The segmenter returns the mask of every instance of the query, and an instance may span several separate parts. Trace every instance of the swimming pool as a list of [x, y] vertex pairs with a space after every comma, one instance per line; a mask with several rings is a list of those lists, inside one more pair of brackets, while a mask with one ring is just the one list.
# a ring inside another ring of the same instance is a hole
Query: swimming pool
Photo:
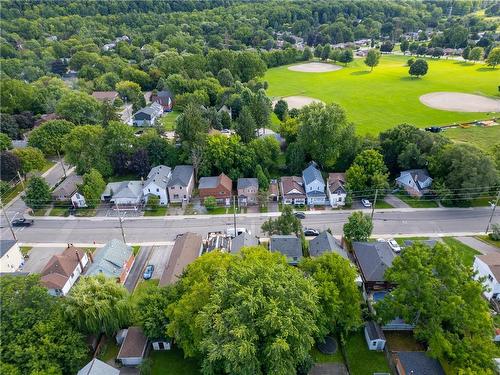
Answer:
[[386, 291], [376, 291], [378, 292], [373, 292], [373, 299], [376, 303], [377, 302], [383, 299], [387, 293]]

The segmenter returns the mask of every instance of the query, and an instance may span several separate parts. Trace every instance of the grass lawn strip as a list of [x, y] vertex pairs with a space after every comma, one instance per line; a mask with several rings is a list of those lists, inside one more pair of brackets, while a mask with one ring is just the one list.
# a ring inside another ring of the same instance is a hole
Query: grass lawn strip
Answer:
[[439, 204], [434, 200], [429, 200], [416, 198], [412, 197], [407, 194], [403, 192], [398, 192], [396, 196], [411, 207], [414, 208], [435, 208], [439, 207]]
[[468, 128], [463, 128], [459, 127], [450, 129], [446, 129], [442, 134], [448, 137], [454, 141], [458, 143], [473, 144], [478, 147], [488, 152], [490, 151], [495, 142], [494, 140], [500, 140], [500, 126], [498, 125], [496, 126], [486, 127], [472, 126]]
[[468, 266], [472, 266], [474, 261], [474, 256], [482, 254], [476, 250], [454, 238], [450, 237], [445, 237], [442, 239], [444, 243], [451, 247], [456, 251], [457, 251], [464, 264]]
[[378, 209], [387, 209], [394, 208], [394, 206], [393, 206], [385, 201], [386, 200], [377, 200], [376, 205], [375, 203], [375, 208]]
[[427, 240], [430, 238], [428, 237], [394, 237], [395, 241], [400, 245], [404, 245], [404, 243], [406, 240], [415, 241], [422, 241]]
[[500, 241], [496, 241], [490, 238], [490, 237], [486, 235], [483, 235], [474, 237], [490, 245], [494, 246], [498, 248], [500, 248]]
[[151, 210], [148, 209], [144, 211], [144, 216], [165, 216], [167, 213], [167, 207], [158, 207], [157, 209]]
[[363, 375], [372, 374], [377, 372], [382, 373], [391, 373], [387, 362], [383, 352], [372, 351], [368, 349], [363, 332], [362, 330], [352, 334], [348, 339], [345, 347], [350, 375]]
[[200, 367], [196, 360], [189, 358], [184, 358], [184, 354], [181, 349], [174, 346], [170, 351], [152, 351], [150, 357], [153, 363], [152, 368], [152, 375], [194, 375], [200, 373]]

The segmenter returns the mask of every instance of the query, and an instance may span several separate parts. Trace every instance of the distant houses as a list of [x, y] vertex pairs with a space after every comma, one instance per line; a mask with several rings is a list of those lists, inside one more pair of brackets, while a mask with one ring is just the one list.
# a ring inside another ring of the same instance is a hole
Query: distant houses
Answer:
[[169, 91], [167, 90], [163, 90], [156, 93], [153, 92], [150, 98], [151, 102], [157, 103], [162, 106], [164, 112], [168, 112], [172, 111], [174, 100], [173, 94]]
[[476, 256], [474, 260], [473, 267], [476, 274], [475, 279], [481, 280], [486, 289], [483, 293], [488, 300], [494, 299], [495, 300], [500, 300], [500, 253], [492, 253], [488, 254]]

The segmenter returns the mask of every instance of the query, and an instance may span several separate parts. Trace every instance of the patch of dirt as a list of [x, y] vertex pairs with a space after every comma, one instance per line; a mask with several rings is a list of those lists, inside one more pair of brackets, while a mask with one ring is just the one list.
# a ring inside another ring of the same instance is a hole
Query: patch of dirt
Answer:
[[500, 100], [477, 95], [453, 92], [435, 92], [420, 96], [419, 100], [425, 105], [432, 108], [442, 110], [458, 112], [500, 112]]
[[[304, 96], [289, 96], [280, 98], [288, 103], [289, 110], [295, 108], [299, 109], [307, 105], [314, 103], [324, 103], [324, 102], [318, 99], [313, 98]], [[277, 99], [272, 102], [273, 106], [275, 105], [278, 100], [279, 99]]]
[[288, 67], [288, 70], [301, 72], [314, 73], [321, 73], [335, 71], [342, 69], [342, 67], [337, 65], [329, 64], [325, 63], [311, 62], [313, 63], [308, 63], [295, 65]]

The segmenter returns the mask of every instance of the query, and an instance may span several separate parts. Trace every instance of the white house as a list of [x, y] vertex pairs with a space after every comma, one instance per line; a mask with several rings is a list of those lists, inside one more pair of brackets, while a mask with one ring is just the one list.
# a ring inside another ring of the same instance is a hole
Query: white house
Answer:
[[404, 188], [408, 193], [413, 196], [420, 197], [428, 192], [433, 180], [429, 175], [427, 170], [423, 169], [414, 169], [400, 172], [400, 176], [396, 180], [397, 185]]
[[168, 193], [167, 186], [169, 181], [171, 177], [171, 168], [163, 165], [159, 165], [153, 168], [152, 168], [148, 175], [143, 187], [143, 194], [147, 202], [148, 197], [152, 195], [157, 196], [160, 200], [161, 205], [168, 205]]
[[104, 191], [101, 195], [101, 200], [106, 201], [113, 203], [117, 206], [124, 208], [130, 207], [136, 209], [142, 203], [143, 199], [143, 181], [123, 181], [121, 182], [116, 182], [108, 183]]
[[17, 241], [13, 240], [0, 240], [0, 273], [10, 273], [15, 272], [24, 264], [24, 259], [19, 247]]
[[325, 186], [325, 182], [315, 162], [310, 162], [308, 167], [303, 171], [302, 176], [304, 183], [305, 191], [308, 205], [324, 205], [326, 202]]
[[41, 282], [48, 290], [50, 295], [59, 296], [66, 296], [81, 274], [88, 262], [88, 256], [84, 251], [78, 248], [69, 245], [62, 254], [52, 256], [47, 264], [41, 272]]
[[154, 126], [156, 121], [163, 113], [163, 107], [159, 103], [155, 102], [150, 105], [137, 111], [133, 116], [133, 126]]
[[473, 267], [476, 272], [475, 279], [484, 278], [483, 284], [488, 288], [484, 293], [484, 295], [488, 300], [492, 299], [500, 300], [500, 285], [498, 280], [500, 280], [500, 253], [491, 253], [483, 255], [476, 256], [474, 262]]
[[376, 323], [372, 321], [368, 321], [365, 325], [364, 329], [365, 337], [369, 350], [383, 350], [385, 346], [386, 340], [382, 330]]
[[71, 196], [71, 200], [73, 207], [80, 208], [82, 208], [87, 207], [85, 197], [81, 194], [77, 192], [76, 192]]
[[327, 193], [329, 200], [331, 206], [333, 207], [344, 206], [346, 199], [347, 195], [347, 191], [345, 187], [345, 183], [346, 179], [345, 173], [329, 173], [327, 188]]

